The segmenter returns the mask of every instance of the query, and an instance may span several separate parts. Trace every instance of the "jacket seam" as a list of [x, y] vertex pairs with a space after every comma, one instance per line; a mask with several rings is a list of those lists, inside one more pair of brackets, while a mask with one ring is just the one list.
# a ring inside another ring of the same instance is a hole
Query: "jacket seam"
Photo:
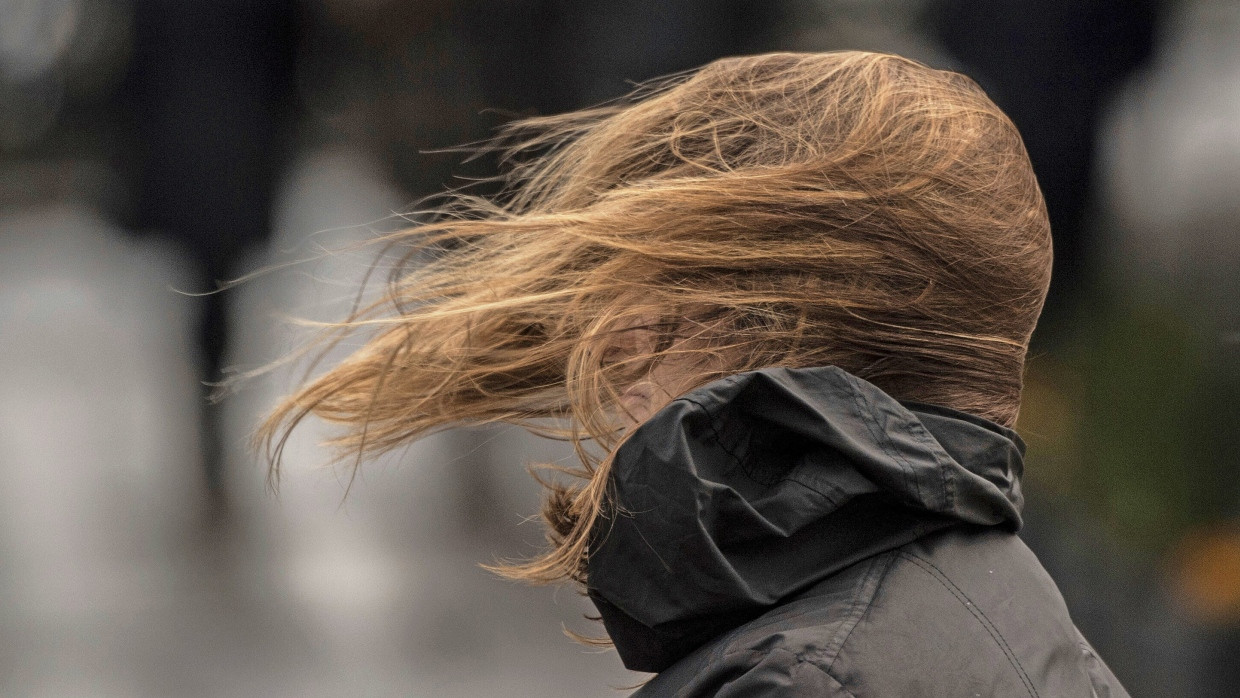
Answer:
[[715, 423], [718, 416], [704, 405], [696, 400], [682, 396], [678, 400], [692, 405], [702, 411], [706, 418], [715, 444], [719, 446], [751, 480], [765, 487], [772, 487], [783, 482], [791, 482], [804, 488], [824, 498], [833, 506], [839, 507], [839, 503], [836, 497], [791, 476], [783, 476], [771, 483], [764, 483], [754, 477], [746, 467], [745, 458], [744, 460], [725, 444]]
[[[762, 616], [749, 623], [733, 629], [721, 637], [723, 641], [715, 653], [719, 657], [743, 650], [727, 650], [727, 641], [742, 632], [753, 632], [794, 619], [802, 617], [805, 613], [790, 614], [770, 618], [760, 623], [766, 616]], [[873, 567], [881, 562], [882, 557], [889, 556], [891, 562], [895, 562], [893, 552], [887, 551], [878, 553], [858, 561], [856, 565], [868, 564], [870, 568], [858, 583], [858, 588], [862, 590], [872, 576]], [[803, 600], [815, 598], [814, 594], [808, 594], [808, 590], [804, 590], [780, 601], [774, 610], [782, 609], [787, 603], [792, 603]], [[850, 613], [860, 595], [860, 590], [850, 602]], [[871, 598], [871, 602], [881, 586], [881, 579]], [[825, 649], [818, 653], [825, 656], [829, 654], [829, 650]], [[831, 637], [839, 637], [838, 632]], [[885, 580], [886, 569], [883, 574]]]
[[944, 572], [930, 561], [910, 553], [901, 551], [898, 556], [909, 561], [940, 583], [950, 593], [974, 616], [1001, 649], [1031, 696], [1038, 698], [1039, 694], [1013, 651], [1004, 639], [998, 629], [982, 610], [960, 589], [950, 580]]
[[[725, 651], [719, 656], [724, 657], [739, 654], [756, 654], [764, 655], [779, 651], [794, 656], [799, 663], [811, 664], [838, 683], [841, 689], [847, 691], [842, 680], [833, 674], [831, 670], [842, 649], [861, 620], [867, 615], [882, 586], [895, 562], [895, 553], [887, 553], [884, 560], [879, 557], [870, 558], [870, 568], [859, 582], [851, 603], [851, 612], [843, 627], [835, 633], [831, 642], [823, 651], [814, 653], [817, 657], [795, 652], [782, 647], [776, 647], [764, 652], [750, 649]], [[866, 588], [873, 583], [873, 589], [865, 600], [864, 606], [859, 603]], [[830, 662], [823, 666], [822, 661], [828, 658]]]
[[858, 611], [854, 609], [853, 615], [847, 622], [847, 629], [841, 628], [843, 635], [837, 634], [838, 641], [833, 641], [828, 647], [826, 652], [829, 662], [824, 670], [828, 672], [832, 669], [853, 632], [870, 610], [895, 560], [895, 555], [888, 554], [885, 561], [875, 560], [872, 567], [859, 586], [858, 595], [854, 597], [853, 603], [856, 604], [859, 596], [870, 583], [876, 568], [881, 567], [875, 584], [864, 604]]
[[[762, 659], [776, 653], [780, 653], [791, 656], [796, 666], [810, 666], [831, 679], [844, 694], [850, 698], [856, 698], [855, 694], [850, 691], [844, 684], [842, 680], [828, 669], [802, 655], [782, 647], [776, 647], [766, 651], [748, 649], [729, 652], [724, 657], [740, 655], [756, 655], [758, 659], [747, 671], [755, 670]], [[677, 692], [678, 696], [686, 695], [684, 687]]]
[[915, 420], [909, 423], [910, 430], [914, 436], [930, 449], [940, 473], [945, 510], [950, 511], [954, 509], [955, 493], [955, 480], [949, 466], [940, 460], [938, 450], [942, 448], [919, 420]]
[[716, 444], [736, 463], [738, 467], [743, 467], [742, 459], [731, 449], [725, 445], [719, 432], [714, 422], [716, 417], [714, 413], [704, 405], [692, 399], [682, 396], [679, 400], [690, 404], [702, 411], [707, 418], [707, 424], [710, 429]]
[[775, 648], [774, 651], [778, 651], [793, 655], [795, 658], [798, 666], [803, 665], [808, 665], [819, 671], [836, 683], [838, 688], [850, 698], [857, 698], [854, 694], [844, 686], [843, 681], [837, 676], [831, 672], [829, 667], [825, 668], [816, 662], [809, 660], [804, 657], [783, 648]]
[[906, 483], [910, 484], [918, 499], [921, 499], [920, 485], [917, 480], [913, 466], [903, 456], [898, 453], [886, 432], [874, 416], [872, 405], [856, 384], [852, 384], [852, 397], [853, 407], [873, 439], [886, 454], [899, 463]]

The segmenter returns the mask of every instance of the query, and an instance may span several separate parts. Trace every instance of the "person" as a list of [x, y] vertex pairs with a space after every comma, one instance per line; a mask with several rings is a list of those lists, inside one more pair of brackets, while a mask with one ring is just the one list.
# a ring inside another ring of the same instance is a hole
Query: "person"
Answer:
[[451, 192], [426, 223], [385, 239], [406, 251], [384, 296], [336, 328], [368, 332], [358, 350], [280, 403], [260, 428], [278, 478], [279, 445], [298, 422], [312, 414], [343, 427], [333, 446], [360, 456], [390, 449], [446, 426], [505, 422], [572, 439], [581, 464], [544, 481], [550, 548], [535, 560], [494, 569], [533, 584], [572, 580], [584, 586], [625, 666], [657, 674], [636, 693], [647, 696], [1124, 696], [1125, 690], [1074, 625], [1054, 583], [1020, 538], [1024, 442], [1015, 432], [1025, 356], [1050, 280], [1051, 241], [1046, 209], [1020, 136], [1009, 120], [969, 78], [892, 55], [852, 51], [729, 58], [643, 86], [627, 98], [574, 113], [518, 121], [489, 144], [503, 165], [495, 195]]

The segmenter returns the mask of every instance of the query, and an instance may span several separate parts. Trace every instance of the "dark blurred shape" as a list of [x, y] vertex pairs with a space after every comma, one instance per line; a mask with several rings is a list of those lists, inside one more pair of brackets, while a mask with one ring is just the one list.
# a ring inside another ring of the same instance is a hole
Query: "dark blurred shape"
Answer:
[[77, 0], [48, 0], [38, 3], [0, 3], [5, 27], [0, 33], [0, 151], [21, 149], [37, 143], [54, 125], [64, 97], [64, 86], [58, 71], [68, 49], [79, 19], [81, 3]]
[[312, 49], [305, 51], [301, 82], [313, 104], [330, 104], [339, 113], [360, 112], [364, 130], [359, 136], [391, 161], [397, 180], [411, 192], [425, 194], [462, 183], [452, 175], [485, 176], [495, 173], [494, 160], [487, 158], [461, 166], [459, 154], [427, 154], [431, 151], [485, 138], [499, 125], [515, 117], [563, 112], [624, 95], [639, 81], [693, 68], [722, 56], [777, 48], [776, 29], [784, 3], [755, 0], [640, 0], [618, 3], [584, 3], [577, 0], [489, 0], [417, 3], [380, 0], [366, 12], [343, 0], [326, 3], [324, 16], [316, 23]]
[[11, 150], [23, 148], [35, 143], [49, 131], [54, 124], [63, 100], [63, 85], [49, 76], [41, 76], [26, 82], [14, 83], [6, 80], [0, 81], [0, 148]]
[[627, 93], [636, 82], [697, 67], [722, 56], [768, 50], [782, 3], [751, 0], [638, 0], [614, 3], [587, 3], [571, 0], [529, 0], [515, 3], [492, 0], [473, 4], [468, 20], [479, 44], [488, 48], [483, 70], [495, 107], [551, 113], [583, 107]]
[[[221, 0], [207, 4], [177, 0], [141, 0], [135, 4], [133, 54], [124, 89], [132, 108], [138, 143], [136, 189], [131, 227], [171, 236], [183, 244], [198, 268], [197, 292], [215, 290], [217, 282], [228, 277], [241, 252], [267, 237], [273, 190], [284, 154], [292, 107], [293, 68], [298, 30], [298, 5], [292, 0]], [[218, 380], [227, 336], [225, 296], [214, 294], [203, 297], [199, 336], [203, 374], [208, 381]], [[205, 476], [211, 503], [218, 512], [222, 506], [223, 480], [220, 436], [214, 407], [203, 406]]]
[[963, 72], [977, 80], [1020, 129], [1045, 196], [1055, 239], [1055, 268], [1043, 324], [1054, 325], [1087, 287], [1095, 273], [1094, 254], [1085, 221], [1094, 181], [1095, 133], [1100, 115], [1116, 85], [1151, 56], [1160, 13], [1160, 0], [933, 0], [928, 7], [928, 26], [963, 65]]

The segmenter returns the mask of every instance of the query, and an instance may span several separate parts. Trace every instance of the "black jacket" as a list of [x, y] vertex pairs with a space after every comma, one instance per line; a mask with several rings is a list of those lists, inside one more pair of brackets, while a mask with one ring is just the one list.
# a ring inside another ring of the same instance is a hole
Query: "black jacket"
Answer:
[[617, 513], [597, 525], [588, 563], [588, 590], [627, 668], [661, 673], [636, 693], [641, 696], [1124, 696], [1128, 695], [1074, 626], [1054, 582], [1015, 534], [1020, 524], [1023, 443], [1016, 433], [986, 420], [942, 407], [898, 402], [879, 389], [835, 367], [807, 369], [767, 369], [725, 378], [678, 398], [650, 419], [618, 450], [612, 472]]

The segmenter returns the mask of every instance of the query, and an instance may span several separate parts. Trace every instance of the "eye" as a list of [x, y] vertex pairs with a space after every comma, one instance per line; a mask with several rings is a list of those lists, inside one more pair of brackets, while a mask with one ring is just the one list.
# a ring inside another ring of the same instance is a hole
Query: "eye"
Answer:
[[624, 358], [624, 352], [618, 348], [612, 347], [605, 350], [600, 357], [600, 366], [607, 367], [613, 366]]

